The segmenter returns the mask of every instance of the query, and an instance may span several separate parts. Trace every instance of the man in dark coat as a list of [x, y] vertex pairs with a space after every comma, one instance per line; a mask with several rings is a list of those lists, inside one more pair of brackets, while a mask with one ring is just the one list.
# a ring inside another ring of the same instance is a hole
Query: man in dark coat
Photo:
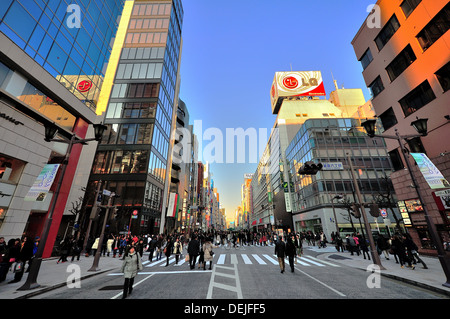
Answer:
[[279, 264], [280, 265], [281, 273], [284, 273], [285, 269], [285, 261], [284, 261], [286, 249], [286, 245], [282, 239], [283, 239], [282, 236], [279, 236], [279, 238], [275, 245], [275, 255], [277, 255]]
[[289, 263], [291, 270], [291, 272], [294, 272], [294, 259], [296, 255], [296, 248], [294, 243], [295, 237], [296, 236], [291, 236], [293, 237], [288, 237], [288, 238], [286, 246], [286, 250], [285, 252], [288, 257]]
[[199, 241], [197, 240], [197, 236], [194, 235], [194, 236], [188, 245], [187, 251], [189, 255], [189, 261], [190, 269], [194, 269], [197, 257], [199, 254]]

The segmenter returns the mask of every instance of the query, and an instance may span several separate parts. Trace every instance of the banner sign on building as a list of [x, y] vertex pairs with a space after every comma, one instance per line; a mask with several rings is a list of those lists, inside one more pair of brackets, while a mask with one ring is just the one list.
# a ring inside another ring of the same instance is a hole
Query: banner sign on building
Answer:
[[176, 217], [177, 203], [178, 194], [174, 193], [170, 193], [169, 198], [168, 208], [167, 213], [167, 217]]
[[284, 98], [289, 97], [312, 96], [324, 96], [326, 95], [322, 76], [320, 71], [312, 71], [294, 72], [276, 72], [270, 92], [271, 96], [272, 110], [273, 114], [278, 114], [279, 109]]
[[59, 168], [61, 164], [48, 164], [44, 166], [44, 167], [27, 194], [24, 199], [26, 201], [43, 201], [48, 193], [53, 183]]
[[429, 158], [423, 153], [411, 153], [417, 164], [423, 176], [431, 189], [449, 188], [450, 186], [449, 182], [447, 181], [439, 170]]

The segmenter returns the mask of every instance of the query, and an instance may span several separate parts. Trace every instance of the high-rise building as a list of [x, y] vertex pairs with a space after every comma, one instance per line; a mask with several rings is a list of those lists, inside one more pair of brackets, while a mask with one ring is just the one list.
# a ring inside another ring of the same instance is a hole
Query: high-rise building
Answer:
[[[171, 134], [176, 125], [176, 114], [178, 107], [179, 75], [182, 41], [183, 8], [180, 0], [144, 0], [126, 1], [110, 63], [106, 72], [105, 85], [101, 93], [98, 111], [105, 110], [105, 123], [108, 128], [96, 152], [86, 193], [95, 194], [99, 181], [103, 182], [99, 188], [115, 192], [119, 197], [115, 201], [118, 210], [115, 220], [111, 225], [111, 232], [130, 231], [134, 233], [159, 233], [166, 214], [171, 179], [172, 149]], [[94, 197], [84, 198], [88, 209], [94, 205]], [[130, 219], [133, 212], [137, 213], [137, 219]]]
[[[352, 42], [357, 59], [361, 62], [363, 68], [362, 75], [373, 96], [372, 101], [380, 129], [377, 134], [393, 136], [398, 132], [402, 136], [415, 135], [416, 137], [402, 141], [410, 153], [424, 153], [448, 182], [450, 178], [450, 140], [446, 137], [450, 136], [450, 55], [449, 51], [450, 37], [450, 3], [446, 0], [408, 0], [400, 1], [378, 0], [374, 10], [356, 34]], [[402, 213], [409, 222], [408, 231], [423, 253], [435, 254], [423, 207], [424, 204], [442, 240], [448, 242], [450, 238], [450, 207], [444, 203], [445, 195], [439, 196], [439, 191], [450, 187], [441, 183], [441, 189], [429, 186], [411, 155], [403, 153], [397, 140], [385, 138], [394, 170], [391, 177]], [[417, 131], [410, 125], [414, 120], [428, 118], [428, 136], [418, 136]], [[414, 176], [418, 183], [424, 203], [420, 202], [416, 189], [411, 187], [412, 181], [405, 161], [410, 162]]]
[[[366, 102], [360, 89], [340, 89], [336, 86], [329, 99], [322, 98], [325, 94], [321, 72], [277, 72], [271, 90], [272, 110], [277, 118], [265, 149], [251, 180], [252, 203], [249, 221], [253, 230], [261, 230], [279, 228], [295, 230], [303, 230], [308, 227], [312, 230], [322, 229], [329, 230], [327, 221], [329, 217], [327, 209], [331, 207], [331, 203], [327, 198], [326, 192], [336, 192], [341, 190], [334, 188], [324, 189], [310, 180], [317, 178], [320, 184], [333, 178], [328, 173], [323, 172], [307, 180], [311, 181], [308, 185], [298, 177], [298, 167], [307, 161], [327, 161], [340, 162], [345, 156], [346, 146], [335, 147], [331, 139], [341, 135], [338, 127], [342, 126], [344, 131], [351, 130], [355, 136], [363, 134], [360, 127], [354, 124], [354, 119], [374, 116], [370, 101]], [[310, 140], [308, 133], [311, 129], [322, 132], [321, 143], [329, 143], [329, 153], [314, 140]], [[364, 156], [370, 156], [368, 149], [372, 145], [365, 145]], [[363, 155], [358, 147], [358, 151], [350, 156]], [[387, 163], [385, 154], [381, 153], [384, 163]], [[385, 147], [382, 142], [376, 149]], [[311, 189], [306, 186], [315, 184]], [[309, 205], [305, 207], [303, 200]], [[352, 148], [348, 145], [347, 150]]]
[[[97, 122], [96, 101], [103, 82], [104, 70], [110, 56], [111, 48], [117, 29], [117, 22], [123, 7], [123, 0], [57, 1], [7, 0], [2, 2], [0, 10], [0, 93], [2, 118], [0, 122], [0, 165], [1, 169], [0, 192], [5, 195], [0, 197], [0, 233], [6, 237], [21, 237], [23, 233], [30, 236], [40, 236], [52, 202], [54, 206], [51, 227], [48, 234], [44, 257], [50, 256], [64, 214], [70, 206], [69, 199], [77, 168], [83, 159], [80, 154], [83, 147], [79, 144], [74, 146], [67, 163], [63, 162], [68, 146], [62, 143], [44, 141], [44, 126], [55, 125], [59, 129], [56, 138], [71, 138], [74, 134], [77, 139], [84, 139], [93, 136], [88, 126]], [[67, 166], [61, 185], [59, 196], [55, 196], [56, 185], [55, 180], [59, 180], [62, 165]], [[50, 181], [43, 190], [38, 183], [44, 179]], [[79, 188], [80, 196], [84, 195]]]

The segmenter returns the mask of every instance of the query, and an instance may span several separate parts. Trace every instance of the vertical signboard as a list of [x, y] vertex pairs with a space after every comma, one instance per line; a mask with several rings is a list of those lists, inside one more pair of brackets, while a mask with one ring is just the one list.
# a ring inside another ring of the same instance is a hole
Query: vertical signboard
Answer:
[[423, 176], [431, 189], [437, 189], [446, 188], [450, 187], [449, 183], [444, 177], [431, 160], [423, 153], [411, 153], [417, 164]]
[[167, 213], [167, 217], [176, 217], [177, 201], [178, 194], [174, 193], [170, 193], [169, 198], [168, 208]]
[[45, 197], [48, 193], [53, 183], [59, 168], [60, 164], [48, 164], [44, 166], [44, 167], [27, 194], [24, 199], [26, 201], [43, 201]]

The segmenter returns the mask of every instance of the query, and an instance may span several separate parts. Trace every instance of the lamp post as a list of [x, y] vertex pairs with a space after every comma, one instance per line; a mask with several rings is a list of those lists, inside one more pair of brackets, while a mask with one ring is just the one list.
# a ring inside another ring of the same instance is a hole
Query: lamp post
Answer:
[[54, 211], [65, 173], [69, 158], [74, 144], [85, 144], [91, 141], [100, 141], [107, 126], [101, 124], [94, 124], [95, 137], [88, 139], [78, 139], [74, 133], [70, 139], [54, 139], [58, 131], [58, 127], [54, 124], [48, 125], [45, 126], [45, 136], [44, 140], [47, 142], [58, 142], [68, 144], [67, 149], [59, 177], [58, 182], [49, 211], [48, 215], [43, 228], [40, 242], [36, 253], [30, 268], [29, 274], [24, 285], [17, 289], [17, 290], [21, 291], [34, 289], [41, 286], [37, 283], [37, 279], [42, 261], [43, 254], [48, 237], [53, 218]]
[[395, 136], [385, 135], [375, 135], [376, 122], [375, 118], [370, 120], [367, 120], [361, 124], [366, 131], [368, 136], [372, 138], [376, 136], [379, 137], [397, 140], [402, 151], [407, 167], [410, 177], [411, 175], [412, 182], [422, 205], [430, 235], [438, 251], [438, 257], [446, 277], [446, 282], [442, 285], [450, 288], [450, 259], [443, 247], [442, 242], [437, 232], [436, 227], [431, 218], [428, 212], [427, 206], [423, 199], [418, 183], [412, 170], [410, 162], [406, 156], [407, 152], [405, 147], [402, 142], [402, 139], [406, 141], [410, 138], [425, 136], [427, 135], [427, 123], [428, 119], [417, 119], [410, 124], [416, 129], [419, 134], [413, 135], [400, 135], [397, 129], [395, 131]]

